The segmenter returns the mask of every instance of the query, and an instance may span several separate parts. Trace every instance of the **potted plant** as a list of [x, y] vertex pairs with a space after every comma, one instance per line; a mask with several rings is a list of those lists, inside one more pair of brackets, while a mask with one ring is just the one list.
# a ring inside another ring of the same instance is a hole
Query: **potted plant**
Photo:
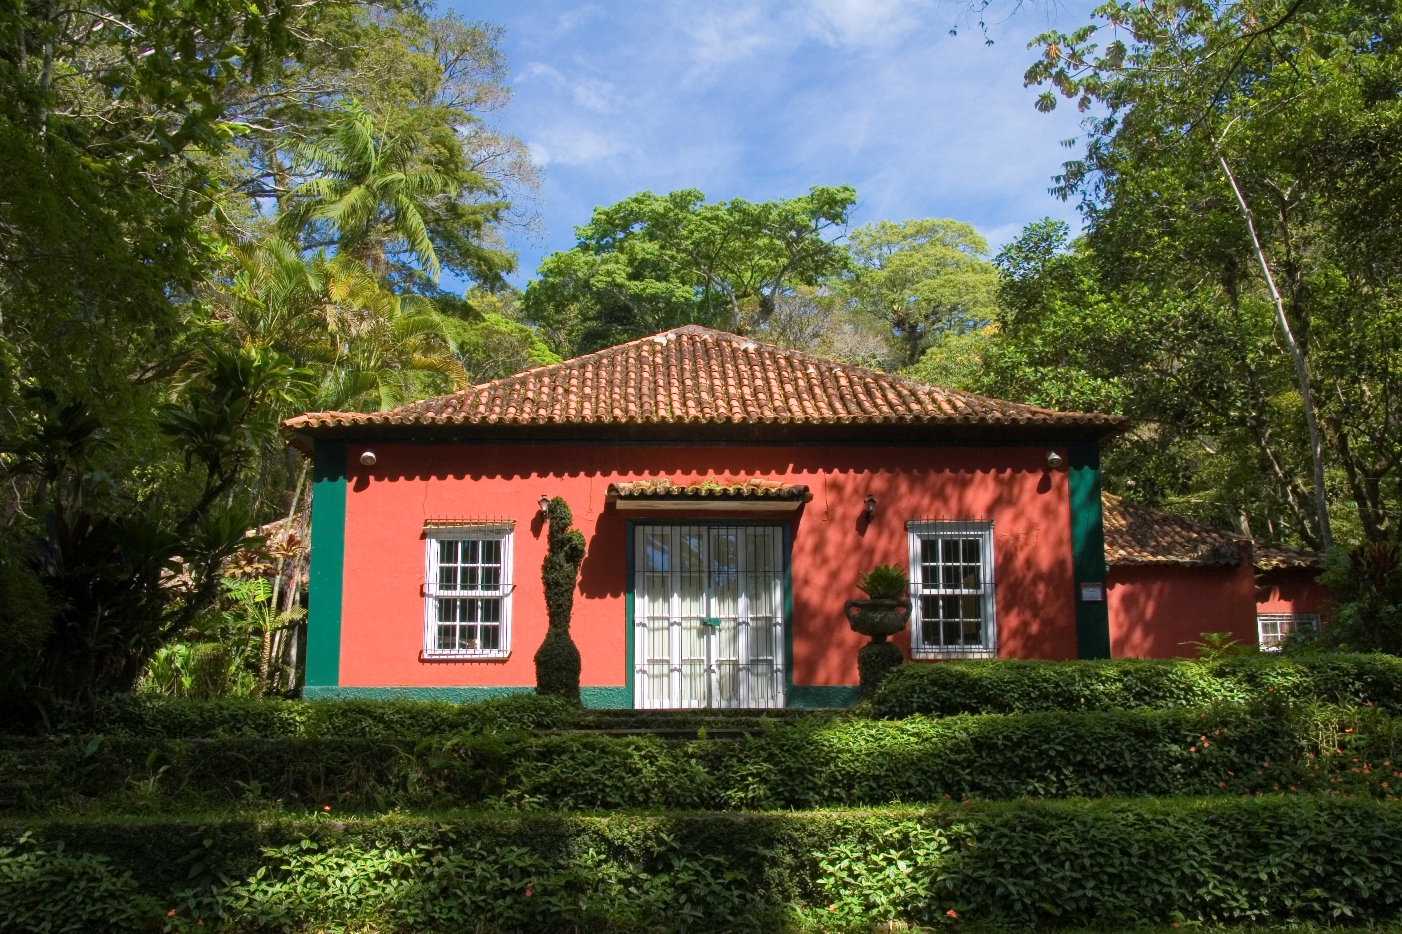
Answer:
[[888, 637], [905, 629], [910, 613], [909, 581], [903, 572], [895, 565], [880, 565], [863, 575], [857, 586], [868, 598], [845, 601], [844, 614], [853, 630], [872, 639], [858, 653], [861, 697], [869, 697], [889, 671], [904, 662], [900, 648], [886, 641]]

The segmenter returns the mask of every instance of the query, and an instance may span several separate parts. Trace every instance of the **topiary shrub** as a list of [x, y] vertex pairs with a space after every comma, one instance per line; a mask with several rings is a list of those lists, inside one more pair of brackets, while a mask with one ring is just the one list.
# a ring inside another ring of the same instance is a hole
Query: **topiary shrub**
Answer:
[[572, 513], [564, 499], [556, 496], [548, 505], [548, 550], [541, 570], [549, 622], [547, 635], [536, 655], [537, 694], [556, 695], [578, 702], [580, 698], [579, 683], [581, 667], [580, 653], [568, 633], [579, 566], [585, 554], [585, 541], [582, 533], [572, 527]]

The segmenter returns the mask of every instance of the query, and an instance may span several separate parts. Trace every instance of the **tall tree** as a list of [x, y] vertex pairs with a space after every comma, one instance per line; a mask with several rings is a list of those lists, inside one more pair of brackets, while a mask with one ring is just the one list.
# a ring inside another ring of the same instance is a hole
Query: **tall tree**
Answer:
[[[1201, 301], [1243, 316], [1268, 315], [1274, 322], [1274, 347], [1293, 371], [1293, 403], [1276, 408], [1298, 420], [1299, 430], [1278, 422], [1270, 427], [1275, 437], [1300, 437], [1304, 446], [1310, 521], [1300, 534], [1311, 543], [1329, 545], [1339, 508], [1347, 509], [1348, 536], [1386, 537], [1396, 528], [1402, 501], [1402, 434], [1398, 430], [1399, 351], [1396, 325], [1398, 215], [1386, 196], [1397, 184], [1389, 167], [1398, 152], [1402, 74], [1397, 17], [1389, 3], [1244, 0], [1224, 4], [1193, 2], [1105, 5], [1096, 11], [1103, 23], [1041, 37], [1043, 59], [1028, 72], [1029, 82], [1049, 82], [1087, 108], [1098, 103], [1106, 112], [1087, 121], [1086, 157], [1069, 164], [1059, 190], [1080, 199], [1088, 221], [1087, 244], [1099, 260], [1106, 283], [1116, 290], [1143, 289], [1151, 302]], [[1106, 27], [1117, 32], [1102, 52], [1093, 40]]]
[[898, 364], [905, 367], [916, 363], [934, 338], [947, 333], [961, 333], [984, 325], [992, 318], [998, 274], [986, 257], [988, 244], [970, 225], [952, 220], [922, 219], [897, 223], [882, 221], [855, 229], [849, 237], [853, 271], [837, 288], [851, 303], [856, 313], [880, 321], [899, 349]]
[[661, 196], [646, 191], [594, 212], [589, 224], [576, 228], [577, 246], [546, 257], [525, 293], [525, 318], [539, 326], [558, 352], [586, 352], [683, 324], [707, 324], [746, 333], [762, 333], [782, 296], [799, 286], [812, 286], [845, 268], [846, 252], [835, 241], [856, 198], [853, 189], [844, 187], [813, 187], [807, 195], [785, 200], [756, 203], [740, 199], [707, 204], [701, 192], [690, 188]]

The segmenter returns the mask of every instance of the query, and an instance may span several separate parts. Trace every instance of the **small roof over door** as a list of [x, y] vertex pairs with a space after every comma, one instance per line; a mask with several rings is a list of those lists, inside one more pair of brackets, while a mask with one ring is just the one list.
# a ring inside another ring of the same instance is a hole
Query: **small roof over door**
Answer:
[[692, 484], [678, 484], [666, 479], [635, 481], [609, 484], [607, 498], [619, 511], [632, 512], [760, 511], [768, 512], [797, 510], [813, 497], [806, 485], [759, 479], [731, 482], [709, 478]]

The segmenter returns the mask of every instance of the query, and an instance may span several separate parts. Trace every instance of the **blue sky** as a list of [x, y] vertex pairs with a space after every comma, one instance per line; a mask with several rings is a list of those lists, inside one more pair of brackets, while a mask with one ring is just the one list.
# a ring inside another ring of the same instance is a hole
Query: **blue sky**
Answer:
[[523, 285], [545, 253], [574, 245], [573, 227], [587, 220], [592, 209], [641, 190], [701, 189], [712, 200], [740, 197], [757, 200], [795, 196], [815, 184], [853, 184], [860, 198], [853, 222], [947, 216], [973, 223], [995, 247], [1013, 237], [1025, 223], [1049, 215], [1075, 222], [1074, 209], [1047, 194], [1050, 178], [1071, 154], [1059, 141], [1078, 134], [1080, 115], [1064, 102], [1051, 116], [1037, 113], [1031, 105], [1038, 91], [1022, 88], [1022, 73], [1033, 58], [1026, 42], [1051, 25], [1066, 31], [1087, 21], [1088, 3], [1030, 7], [990, 25], [990, 47], [975, 24], [960, 19], [960, 6], [923, 0], [611, 0], [605, 4], [558, 0], [442, 0], [443, 8], [503, 26], [515, 99], [493, 122], [527, 142], [543, 168], [538, 232], [514, 232], [509, 244], [521, 254], [517, 285]]

